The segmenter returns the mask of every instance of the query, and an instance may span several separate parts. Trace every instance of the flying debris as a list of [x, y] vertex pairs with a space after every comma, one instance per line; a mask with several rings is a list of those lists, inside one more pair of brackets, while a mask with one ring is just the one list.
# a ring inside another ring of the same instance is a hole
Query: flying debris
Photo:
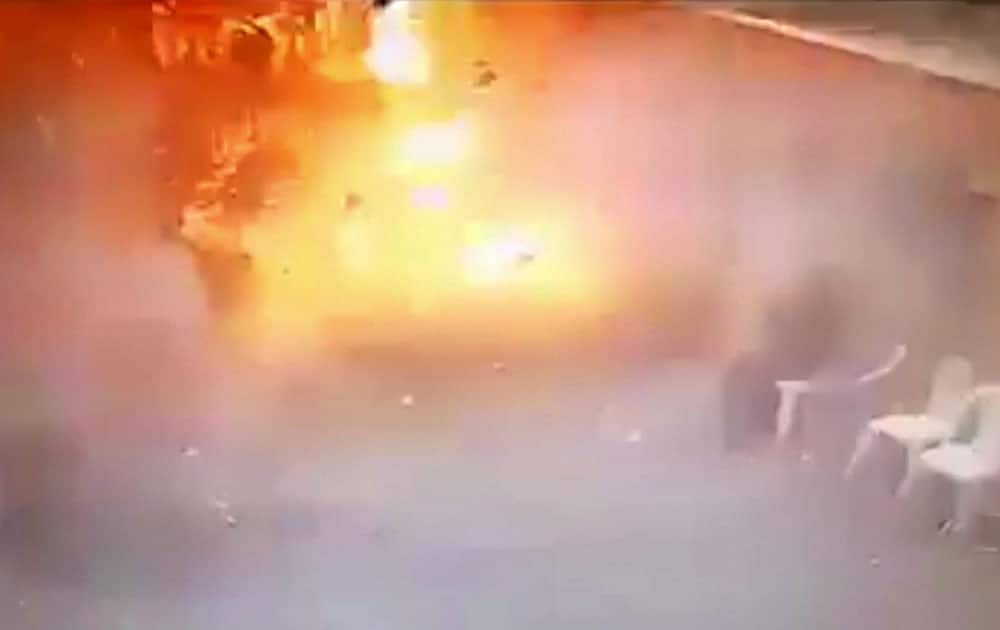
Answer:
[[498, 80], [499, 76], [490, 68], [487, 68], [479, 73], [472, 85], [476, 88], [482, 89], [488, 87]]
[[350, 212], [360, 208], [363, 202], [363, 198], [359, 194], [351, 192], [353, 193], [348, 193], [344, 196], [342, 204], [344, 211]]

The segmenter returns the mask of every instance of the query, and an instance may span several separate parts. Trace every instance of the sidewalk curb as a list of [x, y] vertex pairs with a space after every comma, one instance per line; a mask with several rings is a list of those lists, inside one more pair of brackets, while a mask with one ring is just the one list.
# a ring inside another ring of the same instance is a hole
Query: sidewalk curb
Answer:
[[765, 31], [817, 45], [829, 47], [889, 64], [907, 67], [933, 76], [954, 80], [977, 87], [1000, 91], [1000, 67], [992, 67], [967, 61], [953, 64], [951, 51], [944, 48], [937, 49], [937, 54], [928, 55], [929, 50], [915, 50], [913, 46], [900, 38], [891, 34], [859, 41], [858, 37], [844, 36], [800, 27], [773, 19], [757, 17], [732, 9], [713, 9], [701, 11], [704, 15], [738, 25]]

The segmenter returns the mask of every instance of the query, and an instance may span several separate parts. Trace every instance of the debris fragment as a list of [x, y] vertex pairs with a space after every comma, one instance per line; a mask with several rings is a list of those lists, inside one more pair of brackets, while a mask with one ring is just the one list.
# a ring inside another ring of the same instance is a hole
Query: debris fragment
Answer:
[[235, 528], [238, 524], [238, 520], [235, 516], [231, 514], [227, 514], [225, 517], [225, 521], [227, 525], [231, 528]]
[[407, 407], [412, 407], [414, 404], [414, 397], [408, 394], [401, 397], [401, 402], [402, 406]]
[[988, 554], [1000, 553], [1000, 547], [994, 546], [979, 546], [974, 550], [978, 553], [990, 553]]
[[869, 562], [870, 566], [874, 568], [877, 568], [881, 566], [881, 562], [880, 558], [876, 556], [872, 556]]
[[643, 433], [641, 429], [634, 429], [629, 431], [624, 440], [628, 443], [638, 443], [642, 441], [643, 437]]
[[363, 204], [363, 198], [359, 194], [351, 192], [345, 195], [343, 201], [343, 210], [350, 212], [356, 210]]
[[813, 460], [813, 454], [808, 451], [803, 451], [800, 456], [800, 461], [803, 463], [811, 463]]
[[498, 75], [491, 69], [488, 68], [479, 73], [473, 83], [473, 86], [480, 89], [489, 87], [499, 79]]
[[506, 368], [506, 364], [500, 361], [496, 361], [492, 363], [492, 367], [494, 371], [504, 371]]
[[185, 446], [181, 452], [182, 456], [187, 457], [196, 457], [200, 455], [200, 452], [198, 448], [191, 446]]

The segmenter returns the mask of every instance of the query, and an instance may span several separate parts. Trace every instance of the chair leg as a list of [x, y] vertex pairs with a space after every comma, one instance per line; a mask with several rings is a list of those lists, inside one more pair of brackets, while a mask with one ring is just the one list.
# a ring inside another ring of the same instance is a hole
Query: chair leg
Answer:
[[953, 530], [968, 535], [972, 534], [981, 506], [982, 489], [979, 481], [970, 481], [966, 482], [957, 482], [955, 490], [955, 504], [953, 521], [954, 525]]
[[855, 472], [857, 467], [862, 459], [866, 458], [874, 446], [878, 433], [869, 426], [862, 428], [858, 435], [855, 448], [849, 461], [844, 471], [844, 477], [850, 479]]
[[787, 390], [781, 390], [781, 395], [778, 412], [776, 418], [777, 426], [776, 437], [779, 442], [784, 442], [791, 433], [796, 419], [797, 403], [799, 395], [798, 392]]
[[920, 456], [923, 451], [923, 444], [918, 445], [908, 445], [906, 456], [906, 471], [895, 493], [896, 497], [905, 498], [910, 496], [916, 484], [929, 476], [931, 472], [921, 461]]

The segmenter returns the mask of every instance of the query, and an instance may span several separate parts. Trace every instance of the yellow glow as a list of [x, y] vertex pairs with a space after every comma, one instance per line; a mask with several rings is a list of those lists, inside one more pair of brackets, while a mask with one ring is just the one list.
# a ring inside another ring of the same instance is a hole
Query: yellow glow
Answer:
[[[534, 182], [520, 175], [519, 155], [508, 158], [499, 121], [491, 118], [487, 109], [466, 110], [446, 91], [399, 89], [393, 86], [427, 83], [431, 78], [428, 50], [460, 48], [451, 39], [428, 49], [408, 20], [405, 2], [397, 2], [376, 19], [372, 45], [363, 60], [383, 85], [378, 112], [352, 119], [335, 113], [336, 133], [297, 147], [308, 172], [305, 187], [283, 197], [279, 207], [264, 210], [259, 221], [244, 232], [241, 243], [252, 256], [252, 305], [232, 318], [242, 339], [258, 348], [303, 348], [359, 342], [390, 345], [395, 342], [464, 347], [499, 339], [532, 345], [578, 335], [583, 321], [609, 309], [608, 257], [596, 254], [597, 230], [588, 224], [587, 199], [570, 189]], [[426, 2], [425, 12], [441, 12], [442, 28], [454, 33], [453, 24], [443, 19], [463, 9], [463, 3]], [[351, 192], [364, 201], [348, 211], [342, 200]], [[295, 139], [296, 122], [275, 135]], [[209, 247], [224, 248], [216, 238]]]
[[239, 233], [218, 223], [221, 218], [221, 208], [214, 206], [207, 208], [199, 208], [195, 206], [188, 206], [181, 211], [182, 220], [180, 230], [181, 236], [199, 250], [237, 255], [244, 252]]
[[421, 186], [414, 189], [411, 193], [411, 204], [416, 208], [422, 210], [442, 211], [447, 209], [450, 204], [450, 196], [446, 188], [442, 186]]
[[354, 272], [362, 272], [372, 268], [374, 254], [371, 235], [369, 226], [361, 220], [353, 220], [342, 225], [336, 234], [336, 253], [343, 262], [345, 269]]
[[471, 132], [469, 120], [465, 117], [459, 117], [448, 121], [418, 125], [405, 134], [402, 140], [400, 149], [403, 166], [409, 168], [432, 167], [453, 164], [468, 155], [471, 144]]
[[[522, 339], [550, 337], [553, 316], [565, 323], [597, 310], [602, 299], [599, 273], [564, 207], [529, 202], [506, 220], [481, 220], [476, 209], [463, 206], [450, 213], [407, 212], [406, 197], [398, 198], [389, 191], [366, 196], [366, 211], [345, 214], [336, 202], [340, 195], [322, 193], [304, 207], [275, 215], [249, 229], [244, 240], [254, 259], [256, 312], [253, 339], [286, 345], [310, 345], [340, 338], [381, 340], [414, 338], [418, 325], [453, 331], [455, 343], [503, 325], [503, 333]], [[561, 326], [567, 334], [572, 326]]]
[[464, 263], [467, 276], [474, 284], [494, 284], [504, 281], [523, 266], [531, 264], [537, 255], [537, 246], [526, 238], [506, 234], [468, 248], [465, 252]]
[[396, 85], [422, 85], [428, 82], [430, 75], [430, 63], [429, 56], [424, 46], [411, 29], [409, 14], [409, 3], [399, 0], [385, 8], [374, 20], [372, 30], [372, 44], [364, 56], [365, 63], [381, 82]]

